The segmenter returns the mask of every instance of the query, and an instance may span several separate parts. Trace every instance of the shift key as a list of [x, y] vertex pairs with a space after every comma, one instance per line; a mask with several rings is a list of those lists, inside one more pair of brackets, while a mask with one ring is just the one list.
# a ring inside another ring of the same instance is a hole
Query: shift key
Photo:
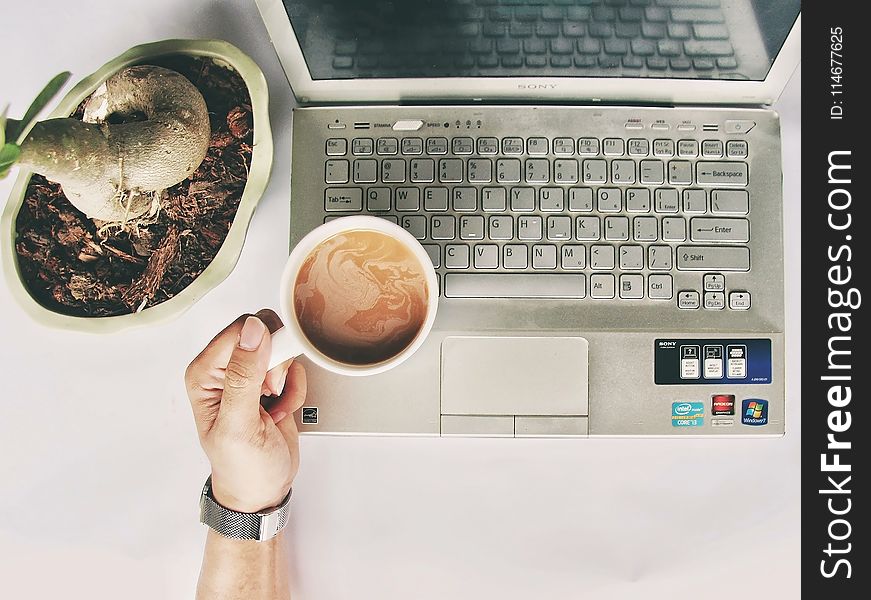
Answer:
[[727, 185], [746, 186], [748, 182], [748, 167], [746, 163], [742, 162], [703, 161], [697, 163], [697, 183], [700, 185]]
[[750, 271], [750, 252], [748, 247], [693, 246], [684, 245], [676, 248], [677, 262], [677, 269], [683, 271]]

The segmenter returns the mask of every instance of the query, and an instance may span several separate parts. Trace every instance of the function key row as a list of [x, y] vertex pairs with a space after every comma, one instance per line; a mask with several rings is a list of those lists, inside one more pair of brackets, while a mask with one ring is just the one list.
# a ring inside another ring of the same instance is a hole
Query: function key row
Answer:
[[[646, 157], [723, 158], [746, 159], [749, 155], [748, 143], [744, 140], [726, 140], [710, 139], [701, 141], [690, 139], [679, 140], [634, 138], [630, 139], [585, 137], [580, 138], [562, 137], [551, 139], [544, 137], [506, 137], [501, 139], [494, 137], [456, 137], [449, 139], [445, 137], [432, 137], [428, 138], [410, 137], [402, 138], [386, 137], [382, 138], [355, 138], [351, 140], [350, 151], [354, 156], [389, 155], [446, 155], [450, 153], [456, 155], [518, 155], [545, 156], [551, 154], [558, 156], [619, 156]], [[343, 138], [329, 138], [326, 143], [326, 156], [344, 156], [348, 154], [348, 140]]]

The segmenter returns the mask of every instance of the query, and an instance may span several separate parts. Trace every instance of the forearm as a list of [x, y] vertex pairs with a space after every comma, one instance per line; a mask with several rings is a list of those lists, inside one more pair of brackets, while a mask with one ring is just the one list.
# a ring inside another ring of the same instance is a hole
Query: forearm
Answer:
[[228, 539], [209, 529], [205, 550], [204, 558], [197, 589], [197, 600], [289, 600], [290, 592], [287, 574], [287, 545], [284, 532], [280, 532], [276, 537], [266, 542], [244, 541]]

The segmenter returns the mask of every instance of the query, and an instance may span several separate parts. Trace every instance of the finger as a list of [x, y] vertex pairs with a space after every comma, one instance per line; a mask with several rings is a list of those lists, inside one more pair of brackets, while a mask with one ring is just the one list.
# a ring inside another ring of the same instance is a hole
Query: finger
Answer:
[[284, 391], [274, 405], [270, 407], [268, 411], [277, 425], [287, 418], [293, 420], [291, 415], [299, 409], [303, 404], [305, 400], [307, 389], [307, 383], [305, 369], [301, 363], [294, 361], [289, 368]]
[[259, 422], [261, 389], [266, 376], [271, 346], [271, 341], [267, 328], [264, 323], [254, 316], [250, 316], [245, 321], [229, 358], [224, 375], [223, 392], [217, 420], [223, 421], [232, 426], [247, 427]]

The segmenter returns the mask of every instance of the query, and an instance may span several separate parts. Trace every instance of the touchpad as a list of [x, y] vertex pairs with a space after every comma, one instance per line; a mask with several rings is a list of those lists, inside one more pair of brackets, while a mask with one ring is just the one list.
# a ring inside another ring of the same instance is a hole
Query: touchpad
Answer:
[[441, 376], [441, 413], [445, 415], [588, 415], [588, 344], [586, 339], [579, 337], [446, 337], [442, 343]]

